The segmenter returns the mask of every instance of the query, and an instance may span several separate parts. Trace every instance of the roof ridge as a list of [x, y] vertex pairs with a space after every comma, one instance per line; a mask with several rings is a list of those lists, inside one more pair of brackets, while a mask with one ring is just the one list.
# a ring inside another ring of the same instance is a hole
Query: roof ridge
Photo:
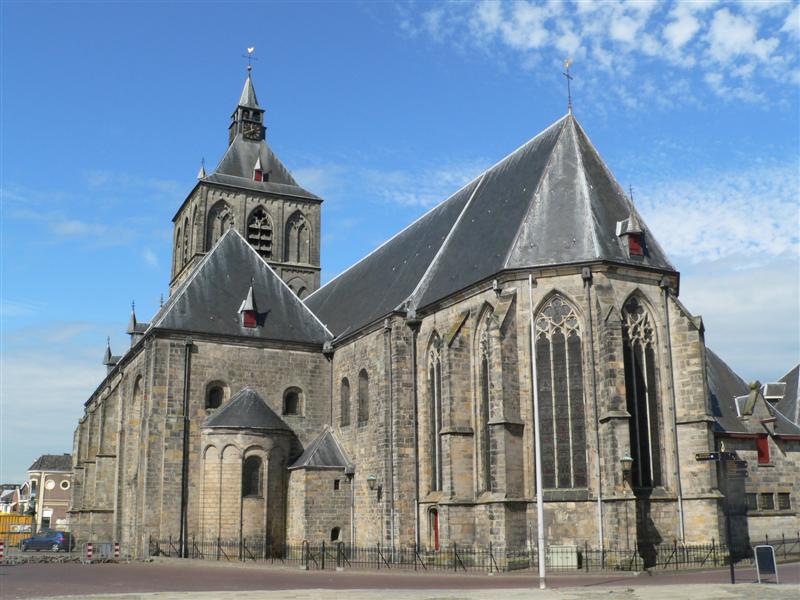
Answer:
[[486, 177], [488, 171], [484, 171], [480, 176], [477, 184], [473, 190], [447, 234], [445, 238], [412, 292], [406, 299], [406, 302], [410, 300], [415, 301], [418, 293], [426, 289], [429, 282], [432, 271], [443, 253], [456, 229]]
[[[552, 147], [548, 161], [543, 170], [538, 180], [536, 188], [532, 193], [525, 214], [518, 224], [517, 229], [507, 250], [505, 258], [503, 262], [503, 267], [508, 269], [508, 264], [516, 247], [519, 236], [525, 222], [525, 218], [529, 215], [538, 192], [539, 192], [554, 158], [556, 149], [564, 132], [564, 125], [559, 132], [558, 137]], [[528, 142], [532, 141], [537, 137], [566, 118], [572, 117], [570, 112], [566, 116], [552, 124]]]
[[512, 151], [471, 179], [444, 200], [436, 204], [415, 220], [378, 246], [366, 255], [342, 271], [311, 294], [304, 299], [306, 301], [361, 263], [382, 248], [398, 237], [407, 230], [453, 198], [478, 180], [482, 179], [488, 172], [494, 169], [509, 158], [557, 124], [568, 117], [568, 113], [527, 140]]
[[589, 185], [586, 176], [586, 170], [582, 155], [578, 143], [575, 127], [578, 123], [573, 116], [572, 140], [577, 160], [579, 164], [578, 175], [580, 179], [583, 196], [584, 206], [589, 225], [594, 251], [594, 257], [599, 258], [601, 254], [598, 242], [596, 228], [597, 224], [589, 191]]

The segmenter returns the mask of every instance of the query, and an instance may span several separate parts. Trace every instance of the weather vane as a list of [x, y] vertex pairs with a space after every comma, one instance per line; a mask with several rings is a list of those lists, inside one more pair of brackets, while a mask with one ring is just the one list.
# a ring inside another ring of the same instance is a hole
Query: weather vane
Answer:
[[255, 47], [247, 47], [247, 55], [241, 55], [248, 60], [248, 75], [252, 70], [252, 60], [258, 60], [258, 58], [253, 56], [254, 50], [255, 52]]
[[573, 62], [572, 58], [567, 58], [564, 63], [565, 72], [561, 73], [565, 76], [567, 82], [568, 96], [568, 112], [571, 113], [572, 111], [571, 95], [571, 91], [570, 82], [573, 78], [570, 74], [569, 70]]
[[632, 185], [629, 185], [629, 196], [631, 201], [633, 201], [633, 189]]

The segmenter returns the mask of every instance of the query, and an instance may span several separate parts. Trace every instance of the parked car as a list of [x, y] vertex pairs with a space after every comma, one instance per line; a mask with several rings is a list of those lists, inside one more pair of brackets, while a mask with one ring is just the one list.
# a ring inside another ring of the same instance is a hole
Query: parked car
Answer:
[[55, 531], [45, 531], [21, 540], [20, 544], [20, 548], [23, 552], [29, 550], [41, 550], [62, 551], [66, 552], [74, 549], [75, 541], [69, 532]]

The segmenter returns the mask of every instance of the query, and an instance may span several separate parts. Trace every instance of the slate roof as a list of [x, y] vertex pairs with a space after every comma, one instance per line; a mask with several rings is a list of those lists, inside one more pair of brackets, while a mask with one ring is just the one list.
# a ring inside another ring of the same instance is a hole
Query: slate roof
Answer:
[[245, 82], [238, 104], [240, 106], [251, 108], [260, 108], [258, 103], [253, 85], [251, 76], [249, 74]]
[[776, 409], [794, 423], [800, 426], [800, 388], [798, 385], [798, 380], [800, 376], [800, 364], [798, 364], [778, 381], [785, 384], [783, 399], [775, 405]]
[[[740, 377], [714, 352], [706, 347], [706, 367], [709, 395], [709, 405], [716, 422], [715, 428], [718, 432], [733, 433], [764, 433], [763, 427], [760, 422], [746, 421], [739, 417], [742, 412], [749, 413], [758, 401], [770, 387], [774, 390], [781, 389], [773, 384], [765, 384], [760, 387], [760, 395], [750, 395], [750, 386]], [[797, 413], [798, 408], [797, 387], [799, 365], [786, 374], [779, 382], [785, 383], [785, 393], [780, 401], [773, 403], [763, 401], [769, 414], [775, 418], [774, 432], [779, 435], [800, 435], [800, 420]]]
[[727, 365], [718, 355], [706, 347], [706, 369], [709, 397], [709, 406], [712, 414], [716, 419], [719, 431], [732, 432], [742, 432], [747, 431], [739, 418], [735, 402], [735, 398], [749, 393], [749, 385]]
[[[360, 261], [304, 300], [337, 337], [355, 331], [395, 310], [423, 308], [458, 291], [506, 270], [602, 260], [649, 267], [671, 272], [676, 271], [572, 114], [568, 114], [485, 172]], [[646, 257], [629, 257], [616, 233], [617, 223], [633, 217], [645, 233]]]
[[298, 459], [288, 469], [310, 468], [327, 469], [342, 469], [346, 471], [353, 469], [353, 464], [347, 456], [340, 443], [331, 429], [327, 426], [309, 445]]
[[58, 455], [46, 454], [39, 457], [28, 469], [28, 471], [71, 471], [72, 467], [72, 459], [71, 454], [62, 454]]
[[[153, 320], [151, 328], [203, 333], [320, 345], [332, 337], [328, 331], [263, 259], [236, 230], [230, 228], [203, 258], [194, 271], [171, 296]], [[259, 310], [256, 328], [244, 328], [239, 311], [251, 285], [251, 278], [254, 297]]]
[[291, 428], [283, 421], [279, 415], [272, 410], [258, 393], [251, 388], [246, 387], [233, 396], [229, 402], [206, 420], [203, 424], [203, 428], [244, 428], [292, 432]]
[[[289, 171], [272, 150], [264, 139], [257, 141], [245, 139], [240, 132], [230, 144], [216, 168], [208, 176], [202, 167], [197, 179], [205, 182], [297, 197], [321, 201], [319, 197], [299, 186]], [[238, 105], [252, 108], [259, 108], [251, 78], [248, 74]], [[269, 181], [258, 182], [253, 180], [253, 170], [259, 162], [261, 170], [268, 174]]]

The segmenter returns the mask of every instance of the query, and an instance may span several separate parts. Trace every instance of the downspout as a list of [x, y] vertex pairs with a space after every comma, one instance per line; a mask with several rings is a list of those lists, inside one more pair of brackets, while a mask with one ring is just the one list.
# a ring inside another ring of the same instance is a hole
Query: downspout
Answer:
[[534, 413], [535, 457], [535, 474], [537, 509], [537, 541], [539, 570], [539, 589], [546, 589], [545, 555], [544, 521], [543, 502], [544, 504], [541, 457], [541, 444], [540, 427], [538, 381], [535, 347], [535, 324], [533, 312], [533, 299], [532, 295], [533, 281], [532, 275], [529, 274], [528, 281], [529, 303], [530, 333], [531, 373]]
[[681, 544], [685, 543], [685, 530], [684, 519], [682, 486], [680, 464], [681, 466], [677, 426], [677, 408], [675, 388], [675, 381], [673, 365], [669, 313], [669, 305], [670, 289], [666, 277], [663, 277], [659, 284], [663, 291], [665, 334], [670, 375], [670, 392], [672, 408], [673, 426], [673, 442], [675, 449], [676, 472], [677, 482], [677, 499], [679, 522], [679, 536]]
[[420, 534], [419, 501], [420, 497], [418, 433], [418, 405], [417, 364], [417, 335], [419, 331], [421, 322], [416, 316], [416, 311], [413, 309], [408, 309], [406, 319], [406, 324], [412, 331], [411, 349], [412, 361], [412, 384], [413, 406], [413, 419], [414, 423], [413, 434], [414, 454], [413, 452], [414, 466], [415, 488], [414, 505], [415, 509], [414, 520], [414, 526], [415, 548], [420, 549]]
[[388, 395], [389, 413], [389, 476], [390, 494], [389, 498], [390, 504], [390, 540], [392, 555], [394, 555], [395, 543], [395, 494], [394, 471], [395, 432], [394, 417], [393, 392], [393, 375], [392, 352], [392, 328], [391, 321], [387, 318], [384, 322], [384, 330], [387, 336], [386, 356], [388, 360], [388, 377], [389, 391]]
[[596, 474], [598, 483], [597, 496], [598, 527], [599, 547], [602, 553], [604, 546], [604, 533], [603, 514], [601, 452], [601, 443], [599, 429], [600, 424], [599, 419], [596, 376], [596, 362], [593, 325], [591, 288], [592, 284], [592, 274], [590, 266], [582, 268], [582, 277], [585, 285], [587, 306], [588, 306], [588, 321], [591, 361], [591, 371], [592, 389], [595, 420], [595, 432], [597, 452], [596, 459]]
[[180, 555], [183, 559], [188, 557], [188, 473], [189, 451], [189, 431], [190, 427], [189, 410], [191, 364], [191, 353], [193, 345], [192, 337], [185, 338], [184, 375], [183, 412], [182, 468], [181, 475], [180, 533]]

